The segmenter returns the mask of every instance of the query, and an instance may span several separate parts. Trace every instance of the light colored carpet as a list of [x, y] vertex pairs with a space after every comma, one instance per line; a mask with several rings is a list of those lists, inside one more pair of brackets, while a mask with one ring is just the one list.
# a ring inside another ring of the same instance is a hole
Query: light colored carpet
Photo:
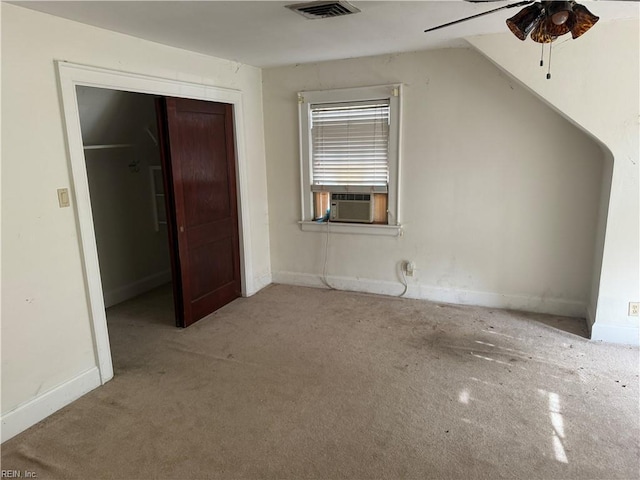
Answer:
[[584, 338], [584, 324], [580, 320], [318, 289], [272, 285], [251, 298], [239, 299], [185, 331], [173, 327], [170, 291], [162, 288], [108, 310], [115, 379], [3, 445], [2, 469], [34, 470], [39, 478], [124, 479], [151, 478], [426, 479], [517, 478], [630, 479], [639, 477], [640, 435], [637, 348], [592, 343]]

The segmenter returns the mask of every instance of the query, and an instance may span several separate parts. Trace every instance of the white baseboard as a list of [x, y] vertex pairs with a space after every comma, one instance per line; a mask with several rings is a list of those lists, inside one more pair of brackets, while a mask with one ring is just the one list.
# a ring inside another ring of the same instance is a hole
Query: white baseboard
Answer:
[[591, 340], [627, 345], [640, 346], [640, 329], [634, 326], [627, 326], [608, 324], [604, 324], [600, 322], [595, 322], [591, 328]]
[[595, 309], [593, 305], [592, 304], [588, 304], [585, 309], [587, 326], [588, 327], [589, 335], [591, 336], [592, 331], [596, 316], [595, 315]]
[[[467, 290], [436, 287], [418, 284], [410, 284], [404, 297], [431, 301], [457, 304], [481, 306], [576, 317], [584, 317], [586, 307], [584, 302], [553, 298], [471, 291]], [[399, 296], [405, 287], [399, 282], [395, 282], [344, 277], [328, 276], [327, 280], [331, 286], [339, 290], [345, 290], [394, 296]], [[273, 282], [285, 284], [325, 288], [326, 286], [319, 275], [291, 272], [272, 272]]]
[[155, 288], [171, 281], [171, 270], [167, 270], [143, 278], [127, 285], [103, 292], [104, 298], [105, 308], [118, 304]]
[[97, 366], [86, 371], [56, 387], [36, 397], [8, 412], [3, 414], [1, 418], [1, 441], [4, 442], [39, 422], [58, 410], [69, 404], [85, 394], [101, 385], [100, 375]]
[[290, 285], [306, 286], [311, 287], [327, 288], [319, 275], [315, 275], [303, 273], [289, 272], [272, 272], [272, 279], [274, 283]]
[[439, 287], [421, 287], [422, 292], [420, 296], [416, 297], [428, 300], [468, 305], [474, 305], [488, 307], [564, 316], [585, 318], [585, 306], [584, 302], [554, 298], [512, 294], [504, 294], [489, 292], [482, 292], [440, 288]]
[[254, 278], [254, 283], [252, 291], [246, 293], [247, 298], [255, 294], [272, 283], [272, 277], [271, 273], [263, 275], [259, 277]]

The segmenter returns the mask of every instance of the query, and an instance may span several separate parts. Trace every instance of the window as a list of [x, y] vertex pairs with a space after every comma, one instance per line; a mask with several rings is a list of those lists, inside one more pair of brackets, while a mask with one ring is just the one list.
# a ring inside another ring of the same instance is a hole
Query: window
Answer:
[[[299, 93], [302, 197], [303, 221], [325, 221], [330, 217], [332, 221], [357, 222], [391, 225], [398, 225], [398, 197], [400, 99], [401, 87], [397, 85]], [[344, 200], [348, 202], [351, 216], [338, 216], [336, 205], [341, 205], [346, 212]], [[355, 202], [372, 206], [370, 212], [365, 208], [361, 219]], [[333, 211], [329, 214], [332, 203]]]
[[389, 103], [387, 99], [379, 102], [366, 102], [311, 105], [312, 191], [323, 191], [326, 187], [333, 192], [351, 187], [378, 187], [386, 192], [388, 183], [388, 145], [389, 123]]

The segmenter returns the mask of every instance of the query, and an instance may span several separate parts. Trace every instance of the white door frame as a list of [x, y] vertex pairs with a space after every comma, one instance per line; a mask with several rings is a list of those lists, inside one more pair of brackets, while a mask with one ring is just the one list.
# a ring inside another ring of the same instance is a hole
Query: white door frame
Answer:
[[113, 370], [94, 228], [76, 92], [77, 85], [140, 93], [213, 101], [233, 105], [235, 136], [238, 200], [240, 252], [242, 292], [243, 296], [254, 291], [250, 242], [249, 201], [245, 148], [244, 114], [241, 91], [237, 90], [112, 70], [60, 61], [56, 61], [67, 137], [67, 142], [72, 178], [72, 189], [74, 194], [89, 305], [90, 310], [95, 353], [102, 385], [113, 377]]

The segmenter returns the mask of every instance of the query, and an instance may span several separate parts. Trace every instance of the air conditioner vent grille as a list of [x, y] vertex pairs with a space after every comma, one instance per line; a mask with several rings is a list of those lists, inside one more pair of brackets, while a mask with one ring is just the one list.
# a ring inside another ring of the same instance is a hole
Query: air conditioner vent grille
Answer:
[[289, 5], [285, 7], [308, 18], [313, 19], [327, 18], [347, 15], [360, 12], [360, 10], [348, 2], [340, 0], [342, 1], [316, 1]]
[[372, 223], [374, 218], [374, 202], [371, 194], [351, 193], [332, 193], [331, 198], [329, 220], [333, 222], [368, 223]]

